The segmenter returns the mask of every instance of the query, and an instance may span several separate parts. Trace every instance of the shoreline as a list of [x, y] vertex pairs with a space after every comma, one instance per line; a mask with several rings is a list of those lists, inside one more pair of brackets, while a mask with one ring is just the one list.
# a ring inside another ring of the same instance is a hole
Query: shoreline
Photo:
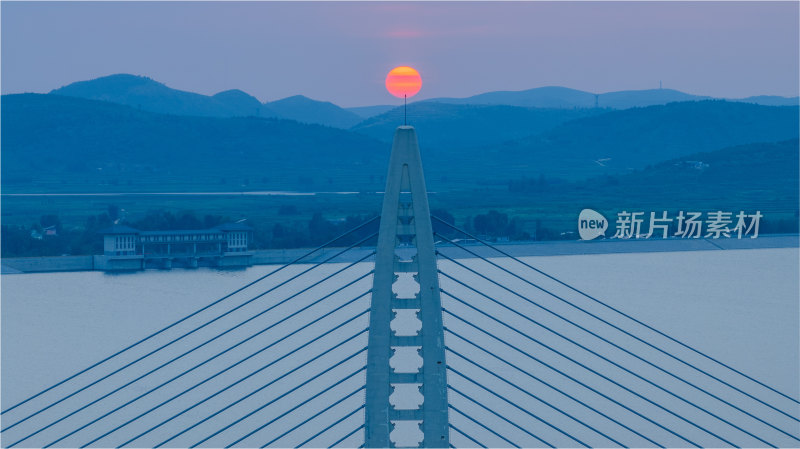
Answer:
[[[769, 234], [753, 239], [738, 239], [732, 238], [714, 239], [603, 240], [579, 241], [500, 242], [492, 244], [508, 254], [517, 257], [640, 253], [659, 252], [710, 251], [777, 248], [800, 248], [800, 234]], [[53, 256], [8, 258], [0, 259], [0, 274], [6, 275], [15, 274], [56, 272], [101, 271], [102, 264], [96, 259], [104, 256], [92, 255], [83, 256]], [[282, 265], [298, 258], [309, 251], [309, 248], [287, 249], [252, 250], [252, 265]], [[351, 250], [331, 263], [356, 261], [373, 251], [375, 247], [363, 247]], [[483, 257], [503, 257], [501, 254], [481, 244], [464, 244], [463, 246]], [[469, 258], [474, 257], [463, 250], [446, 243], [436, 245], [438, 249], [447, 253], [452, 258]], [[306, 259], [303, 263], [318, 263], [344, 248], [333, 247], [324, 249]]]

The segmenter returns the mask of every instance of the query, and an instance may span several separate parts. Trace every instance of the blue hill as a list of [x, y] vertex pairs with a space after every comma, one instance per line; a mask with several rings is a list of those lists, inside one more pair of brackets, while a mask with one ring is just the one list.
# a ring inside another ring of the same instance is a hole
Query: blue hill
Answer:
[[[602, 108], [623, 109], [667, 104], [673, 102], [698, 101], [714, 99], [708, 96], [694, 95], [671, 89], [628, 90], [596, 94], [584, 91], [555, 86], [550, 86], [518, 91], [501, 91], [489, 92], [463, 98], [436, 98], [425, 101], [442, 103], [459, 104], [506, 105], [525, 107], [552, 108], [589, 108], [598, 107]], [[798, 105], [798, 97], [763, 96], [755, 96], [739, 99], [726, 99], [730, 101], [742, 102], [773, 106]]]
[[118, 74], [85, 81], [77, 82], [51, 91], [50, 94], [110, 102], [129, 106], [145, 111], [166, 114], [208, 117], [246, 117], [251, 116], [280, 118], [341, 128], [347, 128], [362, 120], [358, 115], [328, 102], [316, 101], [300, 95], [264, 104], [254, 97], [238, 89], [224, 91], [212, 96], [174, 89], [146, 77], [124, 74]]

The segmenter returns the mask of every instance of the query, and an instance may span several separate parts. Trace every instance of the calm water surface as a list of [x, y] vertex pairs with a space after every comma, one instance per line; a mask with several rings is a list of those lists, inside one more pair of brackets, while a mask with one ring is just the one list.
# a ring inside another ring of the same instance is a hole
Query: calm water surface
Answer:
[[[798, 336], [800, 314], [798, 284], [798, 248], [538, 257], [524, 258], [530, 263], [797, 398], [800, 378]], [[4, 409], [20, 400], [274, 269], [264, 265], [237, 271], [202, 269], [110, 274], [91, 272], [2, 275], [2, 404]], [[441, 262], [440, 268], [529, 316], [600, 351], [611, 351], [610, 347], [511, 294], [471, 276], [452, 264]], [[525, 284], [475, 260], [461, 260], [538, 301], [542, 305], [617, 342], [634, 347], [636, 342]], [[678, 348], [568, 290], [524, 270], [507, 258], [495, 261], [520, 273], [547, 289], [621, 326], [678, 352]], [[441, 287], [545, 342], [572, 354], [581, 355], [577, 349], [443, 278]], [[278, 289], [219, 327], [244, 319], [302, 287]], [[319, 306], [322, 314], [333, 311], [340, 304], [370, 289], [369, 277]], [[230, 299], [236, 305], [306, 267], [294, 267]], [[490, 341], [457, 320], [445, 316], [446, 326], [488, 345]], [[469, 320], [481, 320], [480, 316], [445, 296], [444, 307]], [[524, 364], [517, 352], [497, 346], [496, 351], [541, 375], [543, 368]], [[338, 282], [297, 298], [304, 305], [344, 283]], [[668, 386], [680, 387], [664, 376], [643, 365], [637, 370]], [[368, 307], [368, 297], [356, 301], [340, 316], [344, 319]], [[487, 321], [483, 328], [519, 343], [521, 338]], [[593, 361], [595, 367], [621, 380], [631, 380], [613, 367]], [[672, 363], [659, 354], [640, 346], [637, 352], [659, 363]], [[304, 280], [319, 279], [323, 273], [331, 273], [345, 265], [328, 264]], [[359, 264], [345, 282], [372, 270], [370, 264]], [[459, 340], [448, 335], [447, 344], [463, 352], [470, 348]], [[126, 435], [122, 432], [98, 443], [108, 445], [120, 444]], [[508, 369], [476, 353], [475, 358], [499, 371]], [[582, 436], [597, 445], [608, 445], [608, 441], [583, 431]], [[290, 323], [272, 335], [275, 340], [299, 325]], [[154, 444], [170, 432], [164, 431], [138, 443]], [[264, 444], [268, 430], [245, 443], [252, 445]], [[681, 355], [704, 367], [714, 366], [683, 351]], [[275, 309], [273, 322], [298, 307]], [[68, 446], [86, 444], [88, 435], [65, 441]], [[466, 370], [467, 363], [449, 355], [448, 363]], [[549, 437], [561, 446], [575, 443], [553, 434]], [[535, 352], [555, 364], [566, 363], [539, 350]], [[668, 435], [660, 435], [665, 444], [683, 445]], [[298, 444], [310, 429], [293, 440], [280, 440], [285, 444]], [[466, 382], [451, 375], [451, 383], [467, 388]], [[256, 323], [240, 333], [264, 328], [264, 323]], [[229, 443], [224, 436], [208, 444], [221, 445]], [[771, 434], [774, 441], [786, 445], [792, 442]], [[627, 356], [617, 354], [624, 363], [638, 363]], [[353, 350], [362, 348], [366, 338], [353, 344]], [[176, 440], [176, 445], [190, 445], [193, 440]], [[366, 322], [366, 317], [351, 329], [362, 329]], [[462, 409], [470, 405], [454, 394]], [[638, 445], [647, 444], [633, 438], [625, 443]], [[719, 394], [735, 397], [729, 390], [721, 389]], [[563, 381], [553, 377], [551, 382], [568, 387]], [[683, 367], [674, 368], [683, 374], [691, 372]], [[31, 440], [31, 444], [42, 445], [48, 441]], [[309, 336], [323, 331], [311, 329]], [[408, 287], [399, 282], [398, 291]], [[359, 445], [357, 434], [352, 444]], [[562, 404], [564, 398], [552, 398]]]

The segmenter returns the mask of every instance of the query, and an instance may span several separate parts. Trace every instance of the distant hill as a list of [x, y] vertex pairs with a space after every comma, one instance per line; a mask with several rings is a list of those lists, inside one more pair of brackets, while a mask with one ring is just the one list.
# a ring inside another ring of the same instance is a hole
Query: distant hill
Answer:
[[382, 114], [391, 110], [398, 106], [392, 105], [375, 105], [373, 106], [367, 106], [346, 108], [346, 110], [350, 111], [358, 115], [363, 119], [369, 118], [378, 115]]
[[[500, 105], [464, 105], [429, 102], [417, 102], [408, 106], [408, 123], [416, 127], [423, 151], [432, 147], [459, 149], [497, 144], [510, 140], [518, 139], [547, 131], [558, 125], [573, 119], [595, 115], [606, 111], [599, 109], [552, 109], [528, 108]], [[403, 108], [399, 107], [368, 119], [350, 129], [381, 140], [390, 141], [397, 126], [403, 123]]]
[[[397, 115], [396, 106], [388, 105], [365, 106], [345, 109], [329, 102], [319, 101], [299, 95], [265, 103], [238, 89], [228, 90], [211, 96], [174, 89], [147, 77], [124, 74], [117, 74], [86, 81], [81, 81], [53, 90], [52, 94], [105, 101], [126, 105], [145, 111], [168, 114], [213, 117], [245, 117], [250, 116], [282, 118], [346, 129], [359, 125], [361, 121], [388, 116], [393, 119]], [[703, 101], [712, 97], [694, 95], [670, 89], [632, 90], [598, 94], [557, 86], [549, 86], [519, 91], [495, 91], [464, 98], [438, 98], [412, 103], [412, 109], [416, 108], [418, 119], [437, 121], [441, 115], [441, 110], [419, 105], [431, 103], [457, 105], [512, 106], [526, 108], [559, 109], [621, 109], [667, 104], [672, 102]], [[799, 97], [755, 96], [742, 99], [728, 100], [774, 106], [800, 106]], [[370, 121], [358, 129], [373, 127], [374, 122]], [[432, 112], [432, 117], [422, 117], [425, 112]]]
[[754, 96], [736, 100], [742, 102], [773, 106], [800, 106], [800, 97], [765, 96]]
[[595, 97], [593, 93], [557, 86], [549, 86], [519, 91], [494, 91], [463, 98], [435, 98], [424, 101], [431, 102], [458, 104], [505, 105], [532, 108], [589, 108], [595, 106]]
[[798, 107], [775, 107], [715, 100], [709, 101], [676, 103], [617, 111], [570, 121], [540, 135], [506, 143], [502, 148], [487, 149], [488, 154], [516, 161], [524, 161], [543, 170], [550, 169], [565, 177], [574, 177], [593, 172], [602, 173], [618, 173], [690, 154], [754, 142], [772, 142], [798, 138]]
[[[355, 126], [356, 132], [274, 118], [229, 118], [165, 115], [107, 102], [54, 95], [22, 94], [2, 96], [2, 184], [5, 191], [138, 190], [229, 190], [376, 191], [381, 190], [394, 129], [401, 121], [399, 108]], [[576, 181], [594, 176], [620, 175], [668, 160], [738, 145], [798, 139], [798, 107], [776, 107], [720, 101], [700, 101], [610, 111], [601, 109], [554, 110], [516, 107], [417, 103], [409, 105], [409, 120], [418, 130], [425, 170], [432, 190], [472, 189], [489, 185], [506, 185], [510, 179], [544, 176]], [[232, 99], [245, 100], [239, 93], [228, 93]]]
[[274, 110], [266, 107], [254, 97], [238, 89], [232, 89], [215, 94], [211, 98], [235, 111], [231, 116], [263, 116], [267, 117], [276, 115]]
[[600, 94], [598, 103], [600, 107], [619, 109], [626, 109], [636, 107], [644, 107], [656, 105], [663, 105], [674, 102], [700, 101], [711, 99], [711, 97], [694, 95], [670, 89], [652, 89], [648, 90], [640, 90], [612, 92]]
[[166, 114], [212, 117], [245, 117], [252, 116], [281, 118], [341, 128], [347, 128], [362, 120], [359, 116], [328, 102], [317, 101], [301, 96], [296, 96], [263, 104], [254, 97], [238, 89], [224, 91], [212, 96], [177, 90], [146, 77], [123, 74], [118, 74], [87, 81], [76, 82], [50, 92], [51, 94], [111, 102], [129, 106], [145, 111]]
[[328, 126], [340, 128], [349, 128], [363, 120], [360, 116], [353, 112], [341, 108], [333, 103], [316, 101], [301, 95], [297, 95], [265, 104], [277, 117], [294, 120], [301, 122], [308, 123], [324, 124]]
[[[800, 142], [797, 138], [784, 141], [771, 143], [755, 143], [736, 146], [708, 152], [696, 153], [659, 163], [637, 172], [618, 177], [619, 184], [622, 188], [634, 185], [641, 189], [662, 189], [668, 186], [688, 190], [700, 186], [722, 192], [746, 188], [756, 194], [764, 195], [769, 190], [793, 197], [798, 198], [798, 172], [797, 168], [800, 163]], [[767, 194], [763, 199], [765, 204], [781, 199]]]
[[2, 95], [2, 180], [4, 188], [17, 186], [39, 190], [70, 189], [70, 185], [81, 185], [85, 188], [127, 190], [140, 188], [144, 185], [171, 190], [181, 185], [203, 186], [214, 189], [235, 190], [257, 185], [264, 189], [317, 190], [356, 190], [368, 184], [373, 188], [379, 185], [374, 174], [385, 172], [389, 149], [387, 145], [365, 136], [338, 129], [273, 118], [228, 118], [162, 115], [112, 103], [48, 94]]
[[777, 208], [784, 212], [787, 207], [796, 212], [800, 190], [797, 166], [800, 162], [797, 139], [771, 143], [752, 143], [708, 152], [696, 153], [663, 162], [626, 175], [591, 179], [578, 184], [576, 191], [588, 191], [604, 201], [617, 202], [614, 206], [623, 208], [638, 204], [643, 200], [660, 204], [661, 210], [705, 204], [710, 208], [729, 207], [728, 211], [744, 207], [743, 202], [754, 204], [763, 212], [770, 212]]
[[[526, 176], [508, 182], [508, 197], [496, 198], [494, 207], [502, 207], [505, 201], [509, 210], [522, 211], [531, 204], [535, 208], [550, 208], [548, 212], [535, 217], [547, 223], [546, 227], [558, 230], [548, 238], [558, 238], [560, 232], [575, 232], [575, 220], [580, 209], [589, 208], [602, 212], [611, 222], [616, 221], [616, 214], [622, 211], [644, 212], [644, 230], [648, 229], [650, 211], [659, 215], [665, 210], [672, 219], [671, 234], [678, 230], [675, 218], [679, 211], [711, 212], [716, 211], [732, 212], [734, 224], [739, 210], [751, 214], [759, 210], [763, 215], [759, 233], [778, 232], [797, 232], [798, 208], [800, 193], [798, 138], [777, 142], [758, 142], [689, 154], [625, 174], [608, 174], [571, 182], [546, 176]], [[606, 237], [614, 235], [612, 230]]]
[[[85, 81], [77, 82], [51, 91], [50, 94], [104, 101], [126, 105], [145, 111], [179, 115], [223, 117], [257, 115], [253, 108], [253, 100], [259, 109], [262, 105], [258, 100], [240, 91], [227, 91], [214, 96], [209, 96], [170, 88], [163, 84], [146, 77], [123, 74], [118, 74]], [[242, 108], [242, 104], [248, 104], [247, 108]]]
[[[596, 106], [602, 108], [623, 109], [656, 105], [662, 105], [672, 102], [699, 101], [711, 99], [713, 97], [693, 95], [671, 89], [658, 89], [621, 91], [598, 94], [556, 86], [550, 86], [518, 91], [501, 91], [489, 92], [465, 98], [436, 98], [425, 101], [455, 104], [509, 105], [524, 107], [553, 108], [592, 108]], [[798, 105], [798, 97], [759, 96], [740, 99], [729, 99], [729, 101], [738, 101], [773, 106]]]

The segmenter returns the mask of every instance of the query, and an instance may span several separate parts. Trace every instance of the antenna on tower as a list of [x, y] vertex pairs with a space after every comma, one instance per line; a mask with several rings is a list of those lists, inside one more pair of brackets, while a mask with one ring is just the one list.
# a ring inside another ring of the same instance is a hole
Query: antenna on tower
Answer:
[[421, 77], [417, 71], [411, 67], [405, 66], [401, 66], [393, 69], [388, 74], [385, 82], [387, 90], [396, 97], [404, 99], [404, 121], [403, 126], [407, 126], [407, 98], [418, 93], [421, 87], [422, 83]]

